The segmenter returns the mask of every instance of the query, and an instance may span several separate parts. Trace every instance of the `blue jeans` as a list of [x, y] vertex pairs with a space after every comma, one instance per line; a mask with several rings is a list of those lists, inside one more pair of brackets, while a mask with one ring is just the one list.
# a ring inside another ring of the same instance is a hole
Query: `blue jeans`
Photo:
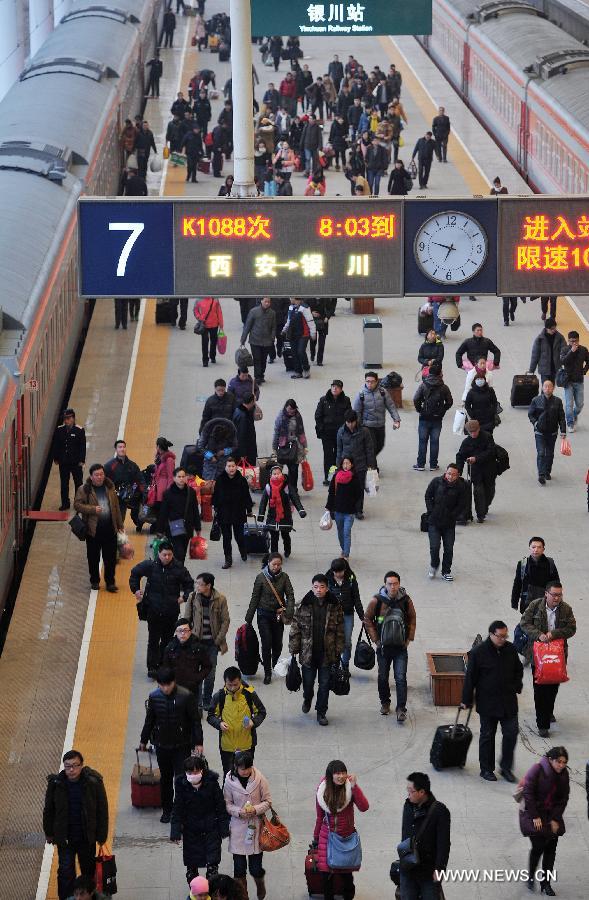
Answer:
[[434, 329], [438, 335], [445, 336], [448, 326], [440, 320], [438, 314], [440, 305], [440, 301], [432, 303], [433, 311], [433, 325]]
[[439, 896], [436, 885], [432, 877], [402, 871], [400, 879], [401, 900], [435, 900]]
[[317, 699], [315, 707], [318, 715], [325, 714], [328, 708], [329, 694], [329, 677], [330, 671], [329, 666], [325, 665], [318, 666], [314, 665], [309, 666], [303, 665], [302, 668], [303, 692], [304, 699], [310, 703], [314, 695], [314, 688], [315, 680], [317, 677], [318, 687]]
[[442, 428], [442, 420], [436, 420], [432, 421], [425, 420], [420, 417], [418, 427], [418, 434], [419, 440], [417, 462], [417, 466], [425, 466], [426, 460], [428, 440], [430, 448], [430, 467], [438, 466], [439, 444], [440, 436]]
[[349, 667], [351, 657], [352, 641], [352, 636], [354, 624], [354, 612], [350, 614], [344, 614], [344, 649], [341, 655], [341, 662], [345, 667]]
[[542, 434], [535, 432], [535, 438], [537, 453], [537, 467], [539, 476], [544, 476], [551, 473], [554, 457], [554, 450], [558, 432], [551, 434]]
[[382, 175], [381, 171], [377, 171], [367, 170], [366, 176], [370, 189], [372, 195], [378, 196], [381, 177]]
[[353, 513], [345, 513], [335, 512], [335, 518], [340, 546], [344, 557], [349, 557], [351, 548], [351, 533], [355, 517]]
[[377, 651], [378, 675], [378, 692], [381, 703], [390, 703], [391, 695], [389, 680], [390, 669], [392, 663], [396, 689], [396, 710], [406, 709], [407, 695], [407, 681], [406, 677], [408, 660], [408, 655], [406, 647], [379, 647]]
[[305, 148], [304, 152], [305, 156], [305, 171], [313, 173], [315, 166], [315, 161], [317, 157], [317, 151], [311, 150]]
[[564, 388], [565, 402], [565, 412], [567, 424], [569, 428], [573, 427], [575, 421], [582, 411], [584, 404], [584, 382], [571, 382]]
[[211, 705], [216, 671], [217, 661], [219, 650], [215, 644], [206, 645], [212, 668], [208, 674], [199, 686], [198, 697], [198, 704], [201, 708], [208, 709]]
[[442, 574], [447, 574], [451, 572], [453, 557], [453, 549], [455, 538], [455, 526], [453, 525], [441, 529], [431, 523], [428, 528], [428, 532], [430, 547], [430, 567], [437, 570], [440, 564], [440, 546], [443, 541]]

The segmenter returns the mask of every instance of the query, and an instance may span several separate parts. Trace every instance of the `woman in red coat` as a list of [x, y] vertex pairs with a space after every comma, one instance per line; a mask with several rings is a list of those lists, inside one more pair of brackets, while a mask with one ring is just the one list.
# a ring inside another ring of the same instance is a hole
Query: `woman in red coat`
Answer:
[[536, 870], [542, 856], [541, 874], [541, 892], [549, 896], [556, 896], [550, 881], [546, 876], [547, 872], [553, 873], [558, 838], [565, 833], [563, 816], [569, 797], [568, 752], [563, 746], [551, 748], [540, 761], [532, 766], [526, 774], [523, 787], [523, 808], [520, 812], [520, 828], [523, 835], [530, 838], [531, 844], [528, 871], [528, 888], [533, 892], [536, 879]]
[[[174, 445], [169, 441], [161, 436], [156, 439], [155, 455], [154, 459], [155, 467], [150, 488], [148, 494], [148, 503], [153, 513], [158, 517], [165, 491], [174, 483], [173, 473], [176, 465], [176, 455], [169, 449]], [[150, 532], [154, 534], [157, 530], [156, 524], [151, 526]]]
[[[316, 794], [316, 822], [314, 832], [314, 843], [318, 850], [317, 867], [323, 874], [325, 900], [333, 900], [334, 894], [333, 873], [327, 863], [328, 832], [333, 830], [342, 837], [348, 837], [355, 831], [354, 820], [354, 804], [362, 812], [368, 811], [369, 803], [358, 785], [356, 776], [348, 773], [345, 764], [339, 760], [333, 760], [328, 764], [325, 777], [318, 786]], [[344, 884], [343, 895], [344, 900], [352, 900], [355, 894], [355, 890], [352, 872], [344, 872], [338, 869]]]

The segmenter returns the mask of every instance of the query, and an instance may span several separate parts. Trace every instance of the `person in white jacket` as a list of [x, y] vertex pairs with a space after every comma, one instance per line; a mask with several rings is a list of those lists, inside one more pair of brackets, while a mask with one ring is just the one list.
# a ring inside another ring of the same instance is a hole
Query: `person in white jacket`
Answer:
[[475, 379], [476, 378], [485, 378], [487, 383], [491, 388], [493, 385], [493, 375], [488, 366], [486, 358], [482, 358], [477, 361], [476, 366], [472, 368], [467, 372], [464, 391], [462, 397], [462, 403], [464, 403]]
[[306, 350], [309, 339], [315, 339], [317, 333], [315, 321], [308, 306], [303, 304], [302, 298], [292, 298], [283, 332], [290, 343], [292, 352], [295, 371], [291, 378], [297, 379], [310, 377], [310, 365]]

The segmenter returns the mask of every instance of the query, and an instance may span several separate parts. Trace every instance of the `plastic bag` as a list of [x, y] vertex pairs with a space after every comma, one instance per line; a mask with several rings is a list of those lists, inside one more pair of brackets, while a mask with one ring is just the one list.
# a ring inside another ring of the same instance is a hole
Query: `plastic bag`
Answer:
[[117, 546], [120, 548], [125, 545], [128, 541], [128, 537], [124, 531], [120, 532], [117, 532]]
[[273, 674], [279, 677], [286, 677], [291, 660], [291, 657], [280, 657], [273, 669]]
[[569, 440], [565, 437], [561, 438], [560, 451], [561, 455], [570, 457], [572, 454], [572, 449]]
[[309, 463], [307, 460], [303, 460], [301, 464], [301, 471], [302, 483], [303, 489], [307, 492], [312, 491], [314, 487], [314, 480], [311, 468]]
[[320, 520], [319, 525], [320, 529], [324, 531], [330, 530], [332, 527], [332, 520], [331, 515], [329, 511], [325, 511]]
[[379, 472], [375, 469], [369, 469], [366, 474], [365, 483], [365, 490], [369, 497], [375, 497], [379, 489]]
[[134, 549], [131, 543], [127, 542], [119, 546], [119, 558], [127, 560], [132, 560], [135, 554]]
[[466, 413], [464, 409], [457, 409], [455, 413], [453, 425], [453, 434], [463, 435], [464, 429], [466, 423], [467, 417]]
[[217, 349], [220, 354], [223, 355], [226, 353], [227, 345], [227, 337], [223, 329], [219, 329], [217, 341]]
[[559, 639], [547, 642], [534, 641], [533, 649], [534, 683], [539, 685], [560, 684], [569, 680], [567, 672], [564, 648], [564, 639]]
[[190, 540], [189, 551], [190, 559], [207, 560], [208, 543], [203, 537], [195, 536]]

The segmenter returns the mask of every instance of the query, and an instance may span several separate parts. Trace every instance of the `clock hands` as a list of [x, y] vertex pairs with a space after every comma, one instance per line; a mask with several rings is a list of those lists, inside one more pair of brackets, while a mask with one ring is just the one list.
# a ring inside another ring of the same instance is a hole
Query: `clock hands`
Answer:
[[445, 262], [449, 255], [453, 250], [457, 250], [453, 243], [451, 245], [447, 245], [437, 242], [433, 242], [432, 240], [432, 243], [436, 245], [444, 248], [448, 251], [444, 260], [444, 262]]

